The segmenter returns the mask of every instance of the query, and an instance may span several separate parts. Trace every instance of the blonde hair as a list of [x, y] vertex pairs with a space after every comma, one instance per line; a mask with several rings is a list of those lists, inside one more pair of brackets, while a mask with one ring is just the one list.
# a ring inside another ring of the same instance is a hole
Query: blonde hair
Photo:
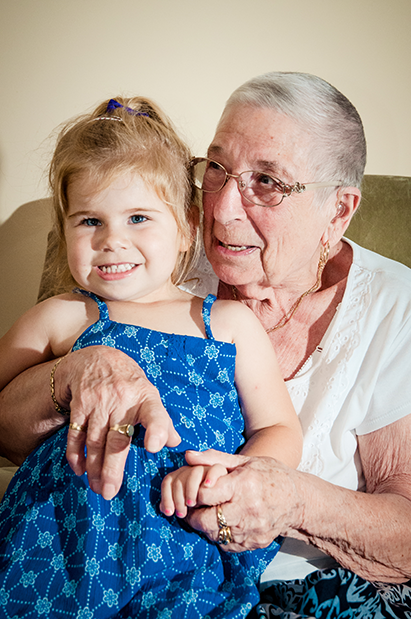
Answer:
[[[195, 190], [192, 183], [188, 165], [191, 158], [189, 149], [177, 134], [169, 118], [151, 100], [141, 97], [116, 97], [116, 99], [103, 101], [92, 113], [79, 116], [66, 123], [60, 130], [49, 170], [49, 182], [52, 194], [54, 221], [53, 232], [55, 247], [55, 260], [46, 266], [43, 282], [49, 294], [56, 294], [70, 290], [76, 284], [68, 268], [64, 230], [65, 219], [68, 209], [68, 186], [79, 178], [85, 178], [95, 184], [98, 191], [105, 189], [119, 176], [129, 172], [138, 174], [148, 186], [154, 189], [161, 200], [167, 203], [175, 219], [180, 233], [183, 237], [192, 241], [189, 250], [180, 253], [177, 263], [172, 275], [172, 282], [177, 285], [183, 281], [195, 263], [200, 248], [200, 237], [198, 208], [195, 204]], [[112, 101], [116, 104], [113, 110]]]

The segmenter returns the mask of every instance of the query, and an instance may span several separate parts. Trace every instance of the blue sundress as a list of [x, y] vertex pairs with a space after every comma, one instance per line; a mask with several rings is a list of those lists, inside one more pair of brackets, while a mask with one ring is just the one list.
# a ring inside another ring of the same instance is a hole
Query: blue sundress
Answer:
[[65, 457], [67, 427], [63, 428], [45, 442], [29, 456], [14, 477], [0, 506], [0, 615], [6, 619], [25, 618], [98, 619], [115, 618], [204, 619], [245, 617], [259, 599], [257, 584], [260, 575], [278, 551], [280, 543], [275, 541], [266, 549], [237, 554], [225, 552], [176, 517], [165, 517], [159, 510], [161, 481], [167, 473], [184, 464], [184, 452], [188, 449], [204, 450], [210, 448], [233, 453], [243, 444], [244, 424], [234, 383], [235, 345], [214, 340], [210, 327], [210, 311], [215, 298], [211, 294], [203, 302], [203, 318], [208, 339], [164, 333], [111, 321], [106, 304], [93, 294], [79, 291], [93, 298], [99, 306], [99, 319], [78, 338], [73, 350], [99, 344], [117, 348], [129, 355], [143, 368], [148, 378], [159, 390], [162, 400], [182, 440], [177, 448], [164, 448], [155, 455], [144, 450], [144, 429], [133, 437], [121, 489], [116, 497], [108, 502], [90, 490], [86, 474], [78, 478], [72, 471]]

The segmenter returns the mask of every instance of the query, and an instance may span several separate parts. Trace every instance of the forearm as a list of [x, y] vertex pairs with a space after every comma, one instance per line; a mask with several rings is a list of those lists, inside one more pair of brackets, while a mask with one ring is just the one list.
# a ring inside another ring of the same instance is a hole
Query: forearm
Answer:
[[253, 456], [264, 456], [273, 458], [295, 469], [300, 462], [302, 449], [302, 436], [300, 426], [292, 427], [279, 424], [258, 430], [248, 439], [241, 451], [241, 455], [252, 457]]
[[42, 441], [65, 423], [66, 419], [60, 414], [55, 411], [51, 397], [49, 383], [50, 372], [54, 361], [30, 368], [18, 376], [0, 392], [0, 453], [19, 466], [32, 450], [39, 445]]
[[296, 491], [303, 505], [302, 522], [287, 530], [286, 535], [310, 542], [337, 560], [340, 564], [368, 580], [391, 582], [403, 582], [411, 578], [411, 533], [409, 525], [411, 518], [411, 502], [406, 498], [397, 494], [369, 494], [347, 490], [331, 484], [311, 475], [295, 472], [294, 478]]

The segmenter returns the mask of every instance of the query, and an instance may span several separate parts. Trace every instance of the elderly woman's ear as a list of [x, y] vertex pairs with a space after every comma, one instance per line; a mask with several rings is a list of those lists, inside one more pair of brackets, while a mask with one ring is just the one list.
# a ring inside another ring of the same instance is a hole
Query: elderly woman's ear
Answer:
[[324, 241], [328, 240], [331, 246], [335, 245], [341, 238], [344, 234], [354, 214], [360, 203], [361, 197], [361, 192], [358, 188], [352, 187], [345, 187], [338, 191], [337, 198], [334, 208], [334, 213], [331, 209], [331, 219], [324, 236]]

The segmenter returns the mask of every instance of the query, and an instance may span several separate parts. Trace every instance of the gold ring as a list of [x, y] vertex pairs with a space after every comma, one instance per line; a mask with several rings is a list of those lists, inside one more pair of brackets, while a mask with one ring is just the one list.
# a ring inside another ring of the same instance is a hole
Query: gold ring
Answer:
[[86, 427], [79, 424], [75, 422], [73, 422], [69, 424], [69, 428], [72, 430], [86, 432]]
[[227, 545], [225, 544], [231, 543], [232, 539], [232, 535], [230, 526], [228, 525], [220, 505], [217, 505], [217, 520], [219, 528], [219, 532], [218, 536], [217, 543]]
[[131, 424], [122, 424], [124, 425], [115, 424], [115, 425], [109, 428], [109, 430], [118, 432], [126, 436], [131, 438], [133, 436], [134, 432], [134, 426]]

